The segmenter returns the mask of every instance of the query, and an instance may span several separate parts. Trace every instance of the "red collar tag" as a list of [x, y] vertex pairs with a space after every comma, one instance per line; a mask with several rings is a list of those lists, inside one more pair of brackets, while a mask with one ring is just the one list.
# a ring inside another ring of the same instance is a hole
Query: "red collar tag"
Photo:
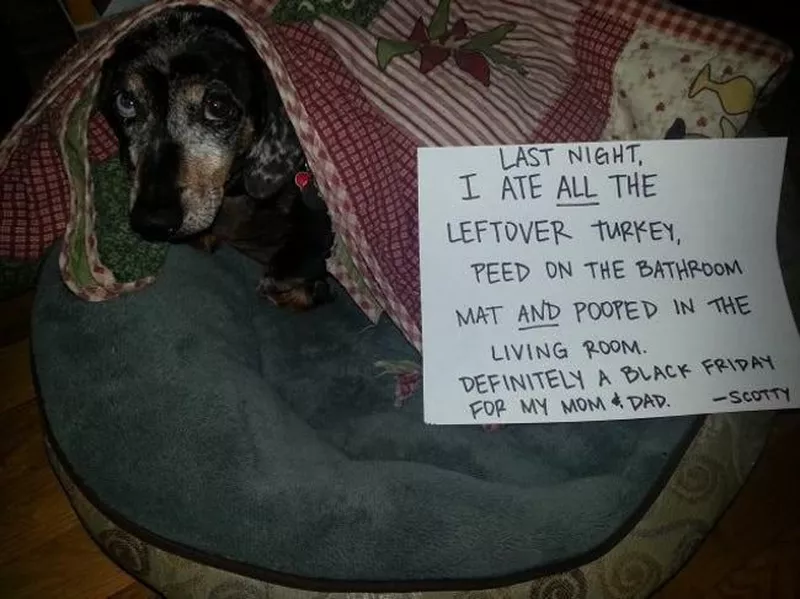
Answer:
[[302, 191], [308, 186], [311, 181], [312, 177], [311, 173], [307, 171], [300, 171], [296, 173], [294, 180], [296, 186]]

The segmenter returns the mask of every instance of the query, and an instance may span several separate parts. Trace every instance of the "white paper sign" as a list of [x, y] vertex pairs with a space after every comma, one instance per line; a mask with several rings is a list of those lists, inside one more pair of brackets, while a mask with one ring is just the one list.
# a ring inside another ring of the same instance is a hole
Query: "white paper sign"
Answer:
[[425, 148], [419, 150], [419, 196], [425, 421], [436, 424], [522, 423], [643, 418], [731, 411], [800, 407], [800, 341], [783, 284], [776, 250], [776, 226], [786, 139], [741, 139], [737, 140], [688, 140], [491, 147]]

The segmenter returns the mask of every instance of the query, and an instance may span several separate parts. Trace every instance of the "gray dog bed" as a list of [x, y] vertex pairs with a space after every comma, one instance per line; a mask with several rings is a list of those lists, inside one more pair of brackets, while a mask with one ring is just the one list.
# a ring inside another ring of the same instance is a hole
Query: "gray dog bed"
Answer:
[[59, 278], [55, 254], [47, 260], [39, 285], [33, 332], [34, 357], [50, 440], [62, 466], [96, 507], [139, 537], [180, 554], [259, 577], [293, 582], [326, 581], [352, 589], [368, 583], [420, 586], [518, 580], [586, 562], [603, 553], [627, 533], [657, 495], [700, 425], [702, 417], [603, 423], [515, 426], [489, 433], [478, 427], [434, 427], [423, 424], [421, 396], [415, 395], [402, 409], [393, 406], [394, 381], [375, 366], [377, 361], [419, 358], [390, 322], [371, 326], [341, 291], [333, 304], [303, 315], [285, 312], [256, 297], [257, 266], [228, 250], [211, 257], [189, 248], [171, 248], [163, 273], [153, 287], [103, 304], [86, 303], [68, 292]]

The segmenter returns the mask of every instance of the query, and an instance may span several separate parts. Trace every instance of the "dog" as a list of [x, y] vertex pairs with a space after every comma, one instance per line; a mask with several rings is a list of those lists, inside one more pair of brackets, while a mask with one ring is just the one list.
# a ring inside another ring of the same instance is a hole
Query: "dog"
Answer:
[[302, 148], [281, 101], [275, 82], [239, 25], [221, 11], [206, 7], [185, 7], [164, 11], [123, 38], [103, 65], [97, 100], [98, 108], [119, 140], [120, 158], [132, 178], [128, 221], [132, 230], [146, 241], [187, 242], [211, 250], [225, 242], [264, 265], [264, 276], [257, 290], [278, 305], [303, 310], [331, 300], [326, 265], [333, 239], [330, 219], [322, 201], [314, 201], [314, 186], [303, 189], [295, 185], [295, 174], [307, 169]]

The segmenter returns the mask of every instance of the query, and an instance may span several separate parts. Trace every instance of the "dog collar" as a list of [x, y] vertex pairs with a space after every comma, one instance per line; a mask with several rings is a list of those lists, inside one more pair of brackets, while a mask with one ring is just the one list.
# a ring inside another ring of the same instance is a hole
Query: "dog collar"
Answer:
[[301, 192], [308, 186], [312, 179], [312, 173], [308, 170], [301, 170], [296, 173], [294, 178], [294, 182]]
[[300, 191], [300, 195], [303, 203], [309, 208], [315, 211], [322, 211], [326, 210], [326, 206], [319, 193], [317, 188], [314, 184], [314, 178], [307, 162], [304, 162], [301, 167], [302, 170], [297, 171], [294, 178], [294, 183]]

